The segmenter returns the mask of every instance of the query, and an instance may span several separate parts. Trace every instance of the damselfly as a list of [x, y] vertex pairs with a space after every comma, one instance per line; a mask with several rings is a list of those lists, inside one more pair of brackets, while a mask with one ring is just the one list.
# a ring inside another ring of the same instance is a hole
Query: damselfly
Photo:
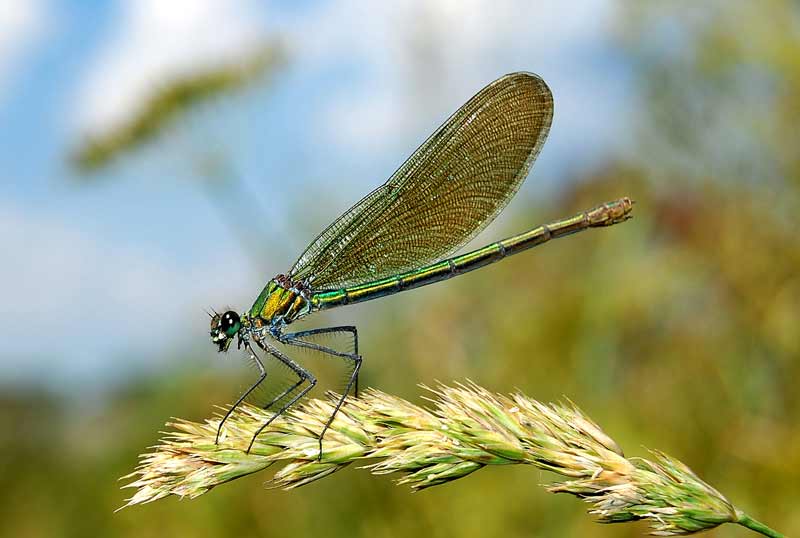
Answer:
[[[610, 226], [630, 218], [632, 200], [623, 198], [513, 236], [465, 254], [449, 257], [476, 235], [500, 213], [523, 183], [547, 136], [553, 115], [553, 96], [544, 81], [534, 74], [520, 72], [505, 75], [482, 89], [438, 128], [384, 184], [371, 192], [320, 233], [286, 274], [280, 274], [268, 282], [250, 309], [240, 315], [233, 311], [212, 315], [211, 338], [220, 351], [227, 351], [235, 337], [239, 347], [244, 347], [259, 369], [259, 379], [236, 401], [219, 424], [217, 443], [229, 414], [265, 380], [267, 372], [252, 343], [290, 369], [294, 380], [263, 406], [276, 409], [273, 416], [254, 433], [247, 452], [263, 429], [316, 385], [316, 376], [278, 348], [305, 348], [344, 360], [351, 366], [347, 385], [319, 436], [321, 456], [323, 436], [351, 390], [358, 391], [358, 376], [362, 365], [356, 326], [336, 326], [293, 332], [287, 328], [295, 321], [316, 311], [353, 304], [416, 288], [460, 275], [548, 241], [594, 227]], [[354, 341], [353, 349], [344, 351], [314, 341], [318, 335], [344, 334]]]

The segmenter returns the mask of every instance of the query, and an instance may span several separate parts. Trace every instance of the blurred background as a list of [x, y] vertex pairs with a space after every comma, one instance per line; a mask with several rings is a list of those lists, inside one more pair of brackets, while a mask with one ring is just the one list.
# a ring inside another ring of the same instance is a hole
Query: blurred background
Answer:
[[[386, 178], [447, 116], [488, 82], [509, 71], [534, 71], [548, 82], [556, 99], [553, 129], [532, 174], [506, 212], [475, 241], [476, 246], [627, 194], [637, 201], [633, 221], [556, 242], [447, 283], [314, 317], [310, 324], [357, 323], [365, 362], [361, 383], [420, 402], [420, 384], [471, 379], [494, 391], [524, 393], [544, 401], [570, 397], [632, 456], [656, 447], [678, 458], [752, 515], [790, 536], [800, 532], [800, 395], [800, 233], [800, 5], [792, 0], [643, 3], [635, 0], [521, 1], [261, 2], [254, 0], [118, 1], [4, 0], [0, 9], [0, 222], [2, 226], [0, 389], [0, 534], [7, 536], [386, 536], [641, 536], [645, 524], [599, 526], [573, 498], [547, 494], [540, 485], [558, 477], [526, 468], [487, 468], [464, 480], [417, 494], [354, 467], [291, 493], [265, 490], [266, 473], [238, 480], [194, 501], [165, 500], [113, 514], [129, 494], [118, 482], [172, 416], [201, 420], [234, 398], [250, 376], [235, 352], [223, 358], [209, 345], [207, 307], [247, 309], [270, 277], [285, 270], [322, 227]], [[749, 531], [728, 526], [710, 533], [715, 536], [746, 536]]]

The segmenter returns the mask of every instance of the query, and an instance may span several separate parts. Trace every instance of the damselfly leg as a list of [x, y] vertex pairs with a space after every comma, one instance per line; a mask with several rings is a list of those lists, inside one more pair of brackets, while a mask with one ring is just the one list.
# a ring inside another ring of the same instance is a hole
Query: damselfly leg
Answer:
[[285, 390], [263, 407], [264, 409], [268, 409], [277, 402], [289, 395], [305, 382], [309, 383], [296, 394], [295, 394], [272, 415], [267, 421], [263, 423], [253, 435], [245, 453], [249, 453], [256, 439], [263, 430], [272, 423], [275, 419], [286, 411], [312, 389], [316, 385], [317, 381], [315, 376], [280, 351], [269, 344], [258, 339], [256, 341], [262, 349], [277, 359], [286, 366], [290, 368], [298, 377], [298, 381], [292, 386]]
[[[363, 359], [358, 353], [358, 341], [357, 328], [353, 326], [339, 326], [333, 327], [320, 328], [278, 335], [278, 340], [284, 344], [311, 349], [333, 357], [338, 357], [351, 363], [352, 367], [348, 381], [333, 411], [319, 435], [319, 458], [322, 458], [322, 444], [324, 436], [347, 397], [351, 389], [355, 388], [355, 396], [358, 396], [358, 377]], [[352, 334], [354, 345], [353, 353], [339, 351], [324, 345], [307, 341], [306, 338], [317, 335], [330, 334], [348, 333]]]
[[218, 444], [223, 425], [233, 412], [267, 377], [267, 372], [262, 362], [252, 349], [249, 343], [245, 342], [244, 345], [247, 352], [256, 365], [259, 370], [259, 376], [253, 385], [248, 388], [228, 410], [219, 424], [218, 427], [215, 439], [215, 444]]
[[[316, 384], [316, 379], [312, 374], [275, 348], [256, 339], [256, 341], [262, 349], [277, 359], [291, 370], [297, 377], [297, 381], [274, 397], [265, 404], [261, 405], [263, 409], [267, 410], [291, 394], [305, 382], [309, 382], [309, 386], [300, 391], [297, 395], [293, 395], [289, 401], [266, 422], [259, 428], [250, 441], [246, 452], [249, 453], [256, 438], [264, 428], [268, 425], [279, 415], [289, 408]], [[267, 371], [263, 362], [254, 351], [249, 342], [245, 342], [244, 346], [250, 358], [255, 364], [259, 371], [258, 379], [246, 390], [228, 410], [219, 424], [214, 444], [218, 444], [223, 426], [234, 410], [258, 388], [267, 377]]]

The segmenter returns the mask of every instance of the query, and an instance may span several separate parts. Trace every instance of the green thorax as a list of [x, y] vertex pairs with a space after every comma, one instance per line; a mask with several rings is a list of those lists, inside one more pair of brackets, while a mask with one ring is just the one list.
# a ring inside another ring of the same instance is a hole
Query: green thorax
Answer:
[[256, 300], [249, 312], [252, 323], [257, 326], [272, 324], [279, 320], [285, 323], [289, 323], [311, 312], [311, 304], [297, 288], [288, 286], [287, 279], [279, 277], [269, 281]]

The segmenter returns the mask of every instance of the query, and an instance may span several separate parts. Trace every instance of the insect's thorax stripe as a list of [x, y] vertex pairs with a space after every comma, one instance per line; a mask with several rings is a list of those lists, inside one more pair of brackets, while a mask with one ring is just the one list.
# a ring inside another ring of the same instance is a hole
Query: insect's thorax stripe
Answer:
[[287, 323], [292, 321], [308, 313], [309, 309], [309, 302], [302, 296], [294, 290], [284, 288], [279, 285], [272, 279], [260, 294], [251, 308], [249, 314], [252, 319], [260, 319], [267, 323], [278, 317], [282, 318]]

